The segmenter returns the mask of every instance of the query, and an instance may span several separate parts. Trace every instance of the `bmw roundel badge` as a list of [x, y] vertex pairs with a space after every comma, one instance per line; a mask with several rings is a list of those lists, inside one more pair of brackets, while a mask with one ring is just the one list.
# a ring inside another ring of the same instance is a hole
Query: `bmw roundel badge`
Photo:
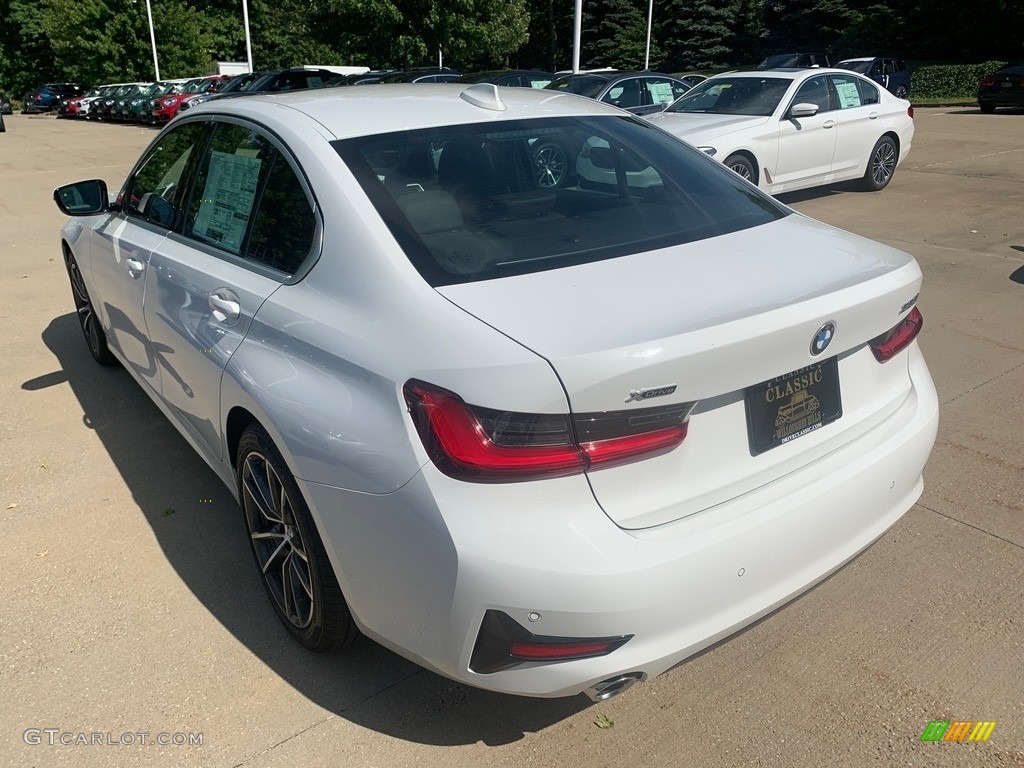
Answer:
[[820, 327], [815, 334], [810, 345], [810, 354], [813, 356], [819, 355], [828, 348], [835, 333], [835, 324], [830, 321]]

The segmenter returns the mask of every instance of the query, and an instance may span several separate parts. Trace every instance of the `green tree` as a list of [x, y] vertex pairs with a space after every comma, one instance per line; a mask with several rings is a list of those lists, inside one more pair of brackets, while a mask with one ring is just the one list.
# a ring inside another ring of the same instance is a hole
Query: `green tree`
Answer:
[[736, 46], [737, 29], [741, 28], [741, 6], [739, 0], [726, 0], [720, 3], [709, 0], [672, 0], [661, 8], [656, 8], [659, 40], [668, 48], [666, 68], [672, 71], [708, 68], [724, 64], [730, 59]]
[[337, 42], [335, 46], [372, 67], [427, 65], [435, 63], [440, 49], [446, 64], [463, 67], [502, 65], [526, 40], [529, 21], [525, 0], [455, 0], [451, 3], [440, 0], [326, 0], [320, 15], [325, 29]]
[[[648, 4], [634, 0], [602, 0], [584, 4], [581, 68], [613, 67], [618, 69], [633, 70], [643, 69], [646, 49]], [[651, 68], [657, 68], [664, 55], [653, 36], [650, 58]]]
[[27, 91], [47, 81], [63, 80], [60, 66], [55, 62], [52, 47], [43, 27], [45, 8], [34, 0], [9, 0], [3, 10], [0, 35], [0, 68], [0, 83], [15, 96], [19, 98]]
[[774, 52], [805, 51], [826, 51], [838, 40], [845, 29], [858, 18], [858, 8], [845, 0], [765, 0], [763, 19], [767, 47]]

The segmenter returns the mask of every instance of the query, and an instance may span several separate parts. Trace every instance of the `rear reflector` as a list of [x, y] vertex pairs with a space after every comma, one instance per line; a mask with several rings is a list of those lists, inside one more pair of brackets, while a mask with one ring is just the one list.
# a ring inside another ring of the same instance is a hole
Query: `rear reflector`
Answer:
[[873, 339], [869, 343], [876, 359], [881, 363], [886, 362], [911, 343], [921, 330], [923, 323], [923, 318], [918, 308], [914, 307], [908, 315], [899, 323], [887, 332]]
[[490, 674], [527, 662], [537, 663], [567, 661], [608, 655], [629, 641], [634, 635], [591, 638], [549, 636], [533, 634], [505, 613], [497, 610], [487, 610], [482, 621], [470, 663], [470, 669], [479, 674]]
[[459, 479], [477, 482], [502, 482], [571, 475], [649, 457], [673, 449], [686, 438], [687, 418], [694, 404], [688, 403], [621, 411], [583, 414], [536, 414], [498, 410], [467, 404], [455, 393], [421, 381], [411, 380], [404, 387], [405, 398], [419, 435], [433, 462], [444, 473]]

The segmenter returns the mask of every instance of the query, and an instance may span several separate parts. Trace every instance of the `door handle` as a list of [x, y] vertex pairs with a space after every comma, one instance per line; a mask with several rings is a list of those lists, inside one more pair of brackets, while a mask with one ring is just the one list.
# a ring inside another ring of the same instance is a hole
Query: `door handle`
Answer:
[[133, 258], [129, 258], [124, 262], [131, 278], [136, 279], [140, 278], [144, 269], [144, 264], [139, 260]]
[[876, 112], [873, 112], [869, 113], [868, 117], [873, 120], [878, 118], [878, 113]]
[[822, 127], [826, 129], [830, 129], [834, 127], [835, 125], [835, 121], [831, 120], [829, 120], [824, 123]]
[[214, 317], [217, 321], [226, 323], [236, 321], [240, 315], [240, 305], [235, 295], [229, 291], [222, 289], [210, 294], [208, 301]]

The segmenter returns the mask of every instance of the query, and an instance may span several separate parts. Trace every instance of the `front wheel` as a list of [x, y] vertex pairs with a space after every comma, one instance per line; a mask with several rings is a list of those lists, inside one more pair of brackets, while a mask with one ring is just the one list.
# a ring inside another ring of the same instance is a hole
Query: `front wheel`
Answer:
[[243, 513], [253, 552], [264, 585], [276, 613], [290, 634], [308, 650], [323, 652], [341, 648], [353, 641], [357, 631], [320, 537], [299, 488], [276, 447], [262, 428], [255, 426], [244, 431], [238, 446], [237, 480]]
[[869, 191], [880, 191], [888, 185], [894, 173], [898, 156], [897, 148], [894, 140], [888, 136], [883, 136], [876, 143], [870, 155], [865, 173], [862, 182], [864, 188]]
[[757, 175], [753, 164], [747, 156], [739, 154], [730, 155], [723, 164], [738, 175], [756, 185], [757, 183]]
[[93, 306], [77, 261], [69, 250], [65, 250], [64, 254], [65, 264], [71, 285], [78, 321], [85, 337], [90, 353], [95, 360], [102, 365], [109, 366], [116, 364], [116, 359], [109, 349], [105, 335]]
[[908, 89], [905, 85], [901, 85], [896, 88], [895, 92], [895, 96], [902, 99], [908, 99]]

